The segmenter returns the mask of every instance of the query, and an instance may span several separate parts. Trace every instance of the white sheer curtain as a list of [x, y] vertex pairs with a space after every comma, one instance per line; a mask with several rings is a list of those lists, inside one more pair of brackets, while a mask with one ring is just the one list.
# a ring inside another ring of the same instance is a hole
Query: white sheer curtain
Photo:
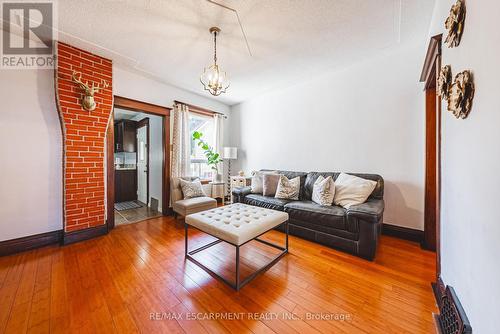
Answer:
[[173, 114], [173, 127], [172, 150], [171, 169], [172, 177], [181, 177], [190, 175], [190, 141], [191, 143], [189, 128], [189, 109], [186, 105], [178, 103], [174, 105]]
[[[222, 157], [223, 143], [222, 144], [223, 136], [223, 126], [224, 116], [220, 114], [216, 113], [215, 113], [213, 117], [214, 117], [214, 148], [215, 152], [219, 153], [220, 157]], [[219, 163], [218, 166], [218, 170], [219, 174], [224, 175], [223, 170], [223, 163]]]

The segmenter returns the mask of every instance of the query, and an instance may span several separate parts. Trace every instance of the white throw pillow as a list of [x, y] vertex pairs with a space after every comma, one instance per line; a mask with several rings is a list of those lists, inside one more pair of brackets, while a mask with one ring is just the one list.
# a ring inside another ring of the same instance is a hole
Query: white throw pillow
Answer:
[[335, 181], [335, 190], [334, 203], [343, 207], [348, 208], [353, 205], [360, 204], [364, 203], [371, 194], [375, 188], [377, 184], [377, 182], [370, 180], [365, 179], [355, 176], [343, 173], [341, 173]]
[[203, 189], [202, 185], [199, 179], [197, 179], [191, 182], [192, 181], [188, 181], [181, 179], [180, 178], [180, 183], [184, 198], [185, 199], [189, 199], [191, 198], [207, 196], [204, 192]]
[[312, 201], [320, 205], [331, 206], [333, 202], [335, 193], [335, 184], [331, 176], [329, 176], [326, 178], [320, 175], [315, 182], [313, 186]]
[[280, 175], [280, 177], [277, 188], [275, 198], [295, 200], [299, 200], [300, 184], [300, 177], [296, 177], [290, 180], [284, 175]]
[[277, 174], [277, 172], [275, 171], [254, 171], [253, 174], [251, 182], [251, 192], [253, 193], [262, 194], [263, 192], [263, 175], [266, 174]]

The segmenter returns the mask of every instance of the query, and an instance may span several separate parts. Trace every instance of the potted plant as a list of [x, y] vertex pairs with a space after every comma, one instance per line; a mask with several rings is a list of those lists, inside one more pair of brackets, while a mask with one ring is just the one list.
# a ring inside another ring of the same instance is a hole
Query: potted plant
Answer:
[[195, 131], [192, 136], [194, 141], [199, 146], [204, 150], [204, 153], [207, 159], [207, 163], [215, 173], [213, 180], [216, 182], [222, 182], [222, 176], [218, 170], [218, 164], [223, 161], [219, 154], [214, 151], [212, 147], [207, 144], [202, 138], [203, 134], [201, 132]]

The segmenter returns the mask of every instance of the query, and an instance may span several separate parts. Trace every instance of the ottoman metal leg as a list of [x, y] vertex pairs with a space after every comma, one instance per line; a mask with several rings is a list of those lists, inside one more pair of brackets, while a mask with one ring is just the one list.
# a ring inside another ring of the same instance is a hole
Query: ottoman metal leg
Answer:
[[188, 251], [188, 225], [185, 221], [184, 226], [185, 224], [185, 256], [187, 255]]
[[235, 277], [236, 283], [236, 290], [238, 291], [240, 288], [240, 264], [239, 266], [240, 256], [239, 251], [240, 247], [238, 246], [236, 246], [236, 279]]

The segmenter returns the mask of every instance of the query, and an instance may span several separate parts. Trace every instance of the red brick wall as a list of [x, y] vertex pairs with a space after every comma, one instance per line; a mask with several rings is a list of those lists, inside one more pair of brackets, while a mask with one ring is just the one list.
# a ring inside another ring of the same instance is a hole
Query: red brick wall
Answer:
[[[63, 130], [64, 160], [64, 223], [66, 232], [78, 230], [105, 224], [105, 136], [110, 117], [113, 102], [112, 87], [112, 61], [62, 43], [57, 42], [56, 91], [57, 104]], [[101, 84], [103, 79], [109, 83], [109, 87], [95, 94], [96, 109], [92, 111], [86, 111], [81, 107], [82, 89], [70, 79], [74, 70], [82, 73], [82, 82]]]

